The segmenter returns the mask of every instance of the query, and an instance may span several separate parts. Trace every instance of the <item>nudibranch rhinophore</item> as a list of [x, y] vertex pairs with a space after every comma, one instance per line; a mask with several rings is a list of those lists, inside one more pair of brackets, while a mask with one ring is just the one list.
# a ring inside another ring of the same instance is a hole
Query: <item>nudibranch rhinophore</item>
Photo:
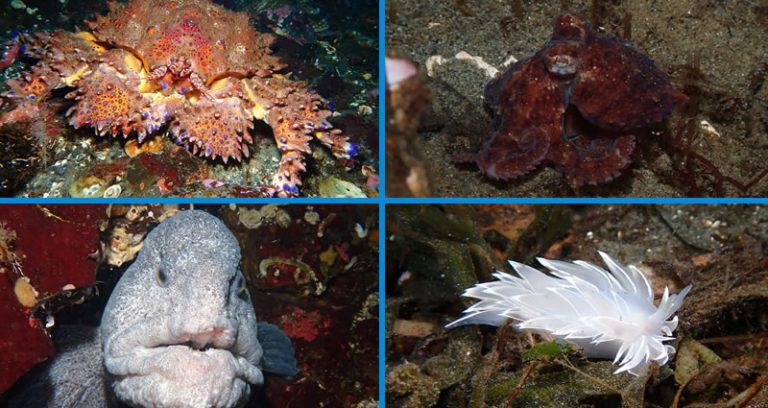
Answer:
[[315, 138], [328, 147], [336, 158], [345, 163], [357, 154], [357, 146], [327, 120], [331, 115], [319, 94], [308, 89], [305, 83], [293, 80], [280, 73], [285, 67], [272, 53], [273, 35], [255, 32], [247, 14], [233, 12], [208, 0], [132, 0], [127, 3], [109, 2], [110, 13], [85, 23], [91, 31], [42, 33], [25, 46], [27, 55], [40, 60], [31, 70], [8, 82], [11, 89], [5, 96], [13, 102], [14, 108], [0, 117], [0, 125], [14, 123], [20, 116], [32, 121], [44, 119], [33, 116], [56, 88], [76, 88], [66, 96], [76, 101], [68, 112], [70, 124], [75, 128], [90, 127], [99, 135], [137, 136], [138, 141], [167, 128], [178, 144], [201, 156], [225, 161], [250, 157], [249, 145], [254, 143], [249, 132], [257, 119], [266, 122], [272, 129], [281, 157], [278, 170], [272, 180], [272, 193], [281, 196], [297, 196], [300, 174], [305, 170], [304, 157], [311, 152], [310, 141]]
[[650, 284], [641, 271], [633, 265], [625, 267], [603, 252], [599, 252], [609, 271], [585, 261], [567, 262], [538, 258], [539, 262], [548, 269], [551, 276], [526, 265], [509, 261], [519, 277], [502, 272], [493, 273], [498, 281], [479, 284], [465, 291], [464, 296], [481, 300], [467, 309], [464, 316], [446, 326], [450, 328], [467, 324], [484, 324], [500, 326], [508, 319], [520, 321], [515, 327], [548, 334], [555, 338], [564, 339], [580, 347], [588, 357], [611, 359], [620, 366], [614, 373], [628, 372], [636, 376], [642, 375], [653, 360], [663, 366], [675, 351], [674, 347], [663, 343], [674, 339], [672, 335], [678, 324], [677, 316], [672, 317], [681, 306], [692, 286], [685, 287], [680, 293], [671, 295], [666, 287], [658, 306], [654, 305], [654, 296]]

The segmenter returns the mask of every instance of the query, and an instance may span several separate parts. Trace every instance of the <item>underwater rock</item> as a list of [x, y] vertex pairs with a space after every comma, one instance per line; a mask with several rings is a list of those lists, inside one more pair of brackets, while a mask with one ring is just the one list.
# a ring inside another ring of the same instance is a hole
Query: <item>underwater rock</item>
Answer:
[[90, 226], [103, 215], [103, 207], [88, 205], [62, 206], [4, 205], [0, 213], [0, 275], [6, 275], [0, 281], [0, 321], [4, 322], [0, 329], [0, 355], [4, 356], [0, 367], [0, 392], [4, 392], [22, 375], [39, 362], [53, 354], [53, 344], [44, 329], [45, 323], [32, 314], [36, 307], [22, 306], [14, 290], [14, 283], [23, 280], [26, 293], [37, 293], [36, 298], [42, 299], [57, 295], [64, 287], [82, 288], [93, 284], [95, 275], [94, 271], [95, 261], [88, 256], [98, 248], [98, 231]]
[[387, 404], [390, 404], [405, 408], [428, 408], [436, 405], [440, 395], [440, 389], [437, 381], [422, 372], [417, 364], [407, 363], [393, 368], [387, 376], [386, 383], [388, 394]]
[[347, 198], [367, 198], [365, 192], [360, 188], [350, 182], [333, 176], [330, 176], [320, 181], [319, 190], [320, 196], [324, 197]]

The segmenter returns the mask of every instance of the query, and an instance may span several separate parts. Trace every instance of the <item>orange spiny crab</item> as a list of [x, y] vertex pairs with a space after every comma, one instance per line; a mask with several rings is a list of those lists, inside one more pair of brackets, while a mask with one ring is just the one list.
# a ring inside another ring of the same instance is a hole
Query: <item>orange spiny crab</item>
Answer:
[[36, 112], [55, 88], [76, 88], [66, 96], [76, 101], [68, 111], [69, 123], [76, 128], [90, 126], [99, 135], [136, 135], [139, 142], [166, 126], [177, 142], [195, 154], [225, 161], [248, 157], [254, 120], [262, 120], [270, 126], [282, 156], [277, 174], [273, 176], [271, 193], [281, 196], [297, 195], [305, 154], [310, 152], [309, 141], [315, 138], [330, 148], [337, 158], [346, 161], [356, 155], [357, 147], [327, 121], [332, 112], [322, 107], [322, 98], [301, 83], [276, 73], [285, 67], [269, 50], [274, 37], [253, 31], [246, 15], [230, 11], [207, 0], [132, 0], [125, 4], [110, 2], [109, 13], [86, 23], [91, 31], [42, 33], [27, 48], [26, 54], [40, 60], [31, 70], [8, 82], [11, 89], [5, 96], [14, 107], [0, 118], [0, 126], [19, 120], [19, 112]]

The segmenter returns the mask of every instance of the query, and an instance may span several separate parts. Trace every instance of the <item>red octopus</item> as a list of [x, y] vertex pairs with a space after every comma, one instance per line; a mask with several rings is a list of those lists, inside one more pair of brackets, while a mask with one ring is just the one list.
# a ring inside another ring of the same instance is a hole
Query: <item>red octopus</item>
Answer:
[[270, 48], [275, 36], [255, 32], [251, 26], [247, 15], [233, 12], [208, 0], [132, 0], [127, 3], [109, 2], [110, 13], [86, 24], [91, 31], [40, 33], [32, 44], [26, 44], [26, 54], [40, 60], [31, 70], [8, 82], [11, 89], [4, 97], [13, 102], [13, 109], [0, 117], [0, 125], [18, 122], [19, 112], [36, 112], [56, 88], [75, 88], [66, 97], [76, 101], [68, 113], [70, 125], [76, 128], [89, 126], [99, 135], [135, 135], [139, 142], [166, 127], [178, 143], [194, 153], [213, 159], [220, 158], [224, 161], [248, 157], [254, 120], [262, 120], [272, 128], [275, 140], [282, 156], [277, 173], [273, 176], [271, 193], [281, 196], [297, 196], [301, 172], [305, 171], [304, 156], [312, 151], [309, 143], [313, 138], [328, 146], [338, 160], [347, 161], [357, 154], [357, 147], [327, 121], [332, 112], [323, 107], [322, 98], [303, 84], [278, 73], [285, 67], [272, 53]]
[[575, 189], [582, 185], [609, 182], [630, 164], [637, 130], [662, 121], [680, 104], [687, 100], [686, 96], [674, 89], [665, 73], [658, 69], [650, 59], [631, 45], [616, 38], [594, 33], [590, 24], [573, 15], [566, 14], [555, 18], [552, 39], [532, 57], [515, 64], [508, 70], [488, 83], [484, 95], [486, 105], [497, 119], [496, 129], [478, 153], [461, 153], [454, 156], [454, 161], [475, 163], [489, 178], [510, 179], [525, 175], [543, 163], [558, 169]]

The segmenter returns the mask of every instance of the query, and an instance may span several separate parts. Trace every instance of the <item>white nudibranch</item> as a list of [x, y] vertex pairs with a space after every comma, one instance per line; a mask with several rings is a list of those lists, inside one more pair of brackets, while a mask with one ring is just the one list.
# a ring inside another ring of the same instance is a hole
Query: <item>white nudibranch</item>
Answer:
[[463, 295], [481, 300], [464, 311], [464, 316], [445, 327], [449, 328], [469, 324], [502, 325], [508, 318], [519, 321], [516, 327], [550, 335], [555, 338], [567, 340], [581, 348], [587, 357], [614, 359], [613, 363], [620, 366], [614, 373], [628, 372], [636, 376], [645, 373], [651, 360], [664, 365], [675, 351], [674, 347], [663, 343], [674, 339], [671, 334], [678, 326], [678, 316], [672, 317], [681, 306], [690, 289], [690, 285], [677, 294], [670, 295], [666, 287], [657, 308], [654, 303], [654, 295], [648, 281], [639, 269], [631, 265], [625, 267], [603, 252], [598, 251], [609, 271], [585, 261], [567, 262], [538, 258], [539, 262], [550, 271], [551, 276], [526, 265], [509, 261], [519, 277], [502, 272], [493, 273], [498, 281], [478, 284], [466, 290]]

